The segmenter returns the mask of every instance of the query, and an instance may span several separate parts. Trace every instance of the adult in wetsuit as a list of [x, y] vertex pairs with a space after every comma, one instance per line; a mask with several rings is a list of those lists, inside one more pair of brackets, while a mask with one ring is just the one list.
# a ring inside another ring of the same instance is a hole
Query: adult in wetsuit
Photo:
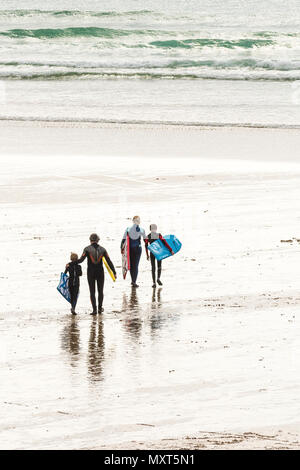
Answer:
[[121, 252], [123, 252], [124, 245], [128, 232], [130, 241], [130, 272], [132, 283], [130, 284], [134, 287], [139, 287], [137, 283], [136, 284], [138, 273], [138, 268], [141, 255], [142, 251], [141, 242], [141, 238], [146, 239], [146, 235], [144, 229], [140, 227], [140, 217], [136, 215], [133, 219], [133, 224], [130, 228], [126, 229], [121, 242]]
[[[172, 249], [167, 242], [162, 236], [161, 234], [157, 232], [157, 225], [155, 224], [151, 224], [150, 226], [150, 230], [151, 232], [149, 233], [145, 242], [146, 246], [146, 250], [147, 258], [149, 261], [148, 245], [151, 244], [157, 240], [161, 240], [171, 253], [172, 255], [174, 254]], [[156, 265], [155, 263], [156, 259], [152, 252], [150, 252], [150, 255], [152, 274], [153, 283], [152, 287], [155, 288], [156, 286]], [[157, 283], [162, 287], [162, 283], [160, 279], [161, 275], [162, 267], [162, 262], [161, 260], [157, 260]]]
[[88, 263], [87, 275], [90, 293], [90, 297], [93, 310], [91, 315], [97, 315], [97, 308], [95, 292], [96, 290], [96, 284], [97, 282], [98, 294], [98, 313], [100, 314], [102, 311], [103, 298], [104, 276], [103, 264], [102, 259], [104, 255], [107, 262], [116, 277], [117, 275], [113, 264], [108, 255], [106, 249], [98, 244], [100, 239], [97, 234], [93, 233], [90, 237], [91, 244], [85, 248], [84, 248], [82, 256], [79, 258], [78, 263], [82, 263], [87, 257]]

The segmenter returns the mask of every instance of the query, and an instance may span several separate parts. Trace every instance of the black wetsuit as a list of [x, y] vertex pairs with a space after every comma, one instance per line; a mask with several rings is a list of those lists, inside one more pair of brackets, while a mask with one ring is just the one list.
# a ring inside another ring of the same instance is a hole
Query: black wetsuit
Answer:
[[104, 274], [102, 258], [105, 256], [107, 262], [114, 274], [116, 273], [114, 266], [108, 255], [106, 249], [96, 243], [93, 243], [85, 248], [81, 257], [78, 261], [78, 263], [82, 263], [87, 256], [88, 260], [88, 264], [87, 275], [90, 293], [90, 297], [93, 309], [93, 312], [96, 312], [97, 308], [95, 293], [96, 289], [96, 284], [97, 282], [98, 294], [98, 312], [101, 312], [103, 300]]
[[77, 261], [74, 261], [69, 263], [67, 269], [66, 267], [65, 273], [69, 272], [69, 281], [68, 285], [71, 299], [71, 305], [73, 310], [75, 310], [76, 305], [79, 291], [80, 283], [80, 276], [82, 276], [82, 270], [81, 266], [79, 266]]
[[[152, 274], [153, 283], [157, 282], [156, 281], [156, 268], [155, 261], [156, 259], [154, 255], [150, 251], [150, 258], [151, 262]], [[157, 240], [162, 238], [161, 234], [157, 233], [149, 233], [147, 237], [147, 241], [146, 245], [151, 244]], [[157, 269], [158, 267], [157, 279], [160, 280], [162, 268], [162, 263], [161, 259], [159, 262], [157, 259]]]

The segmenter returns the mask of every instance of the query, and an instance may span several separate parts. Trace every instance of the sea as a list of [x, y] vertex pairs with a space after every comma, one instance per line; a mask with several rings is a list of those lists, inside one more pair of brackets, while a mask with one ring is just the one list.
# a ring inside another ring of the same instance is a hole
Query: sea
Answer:
[[87, 121], [96, 122], [163, 123], [189, 125], [299, 127], [300, 123], [300, 0], [128, 0], [0, 0], [0, 119]]

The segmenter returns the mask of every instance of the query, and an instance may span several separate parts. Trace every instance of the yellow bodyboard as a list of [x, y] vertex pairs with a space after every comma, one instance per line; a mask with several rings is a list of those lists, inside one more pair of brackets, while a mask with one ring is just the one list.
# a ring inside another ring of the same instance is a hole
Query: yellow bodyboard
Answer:
[[103, 261], [105, 266], [113, 281], [115, 282], [115, 280], [116, 280], [113, 272], [109, 266], [107, 262], [105, 257], [103, 255]]

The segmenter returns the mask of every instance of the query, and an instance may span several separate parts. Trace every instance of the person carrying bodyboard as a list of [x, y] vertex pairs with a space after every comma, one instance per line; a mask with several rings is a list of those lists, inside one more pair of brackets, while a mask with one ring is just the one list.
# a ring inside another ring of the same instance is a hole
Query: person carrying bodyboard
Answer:
[[68, 286], [70, 294], [71, 310], [72, 315], [76, 315], [75, 310], [78, 298], [79, 293], [80, 281], [80, 276], [82, 276], [82, 268], [78, 264], [78, 255], [75, 253], [71, 253], [70, 259], [71, 261], [66, 267], [65, 274], [69, 273], [69, 277]]
[[[132, 280], [131, 285], [135, 288], [139, 287], [137, 283], [138, 272], [138, 268], [142, 251], [141, 238], [146, 239], [146, 235], [144, 229], [140, 227], [140, 217], [136, 215], [133, 219], [133, 225], [129, 228], [127, 228], [123, 236], [120, 247], [123, 259], [125, 259], [127, 266], [123, 266], [124, 272], [124, 279], [125, 279], [127, 270], [130, 270], [131, 280]], [[127, 255], [125, 247], [129, 248], [128, 249], [128, 257]]]
[[90, 298], [93, 310], [90, 315], [97, 315], [96, 290], [96, 284], [97, 282], [98, 294], [98, 314], [101, 314], [103, 310], [102, 306], [103, 302], [104, 294], [103, 296], [104, 280], [103, 259], [105, 256], [105, 259], [110, 268], [113, 273], [115, 280], [117, 276], [116, 271], [113, 264], [108, 255], [106, 249], [98, 244], [100, 238], [96, 233], [90, 234], [90, 245], [84, 248], [82, 256], [78, 259], [78, 263], [82, 263], [87, 257], [88, 263], [87, 275], [90, 293]]
[[[157, 224], [150, 224], [150, 232], [147, 237], [145, 241], [146, 247], [147, 261], [149, 259], [148, 245], [153, 243], [157, 240], [161, 240], [161, 241], [166, 247], [170, 252], [173, 256], [174, 252], [167, 242], [162, 236], [161, 234], [157, 232]], [[156, 288], [156, 262], [155, 264], [156, 258], [152, 252], [150, 252], [151, 267], [152, 271], [153, 288]], [[161, 278], [162, 266], [162, 260], [157, 260], [157, 284], [162, 286]]]

